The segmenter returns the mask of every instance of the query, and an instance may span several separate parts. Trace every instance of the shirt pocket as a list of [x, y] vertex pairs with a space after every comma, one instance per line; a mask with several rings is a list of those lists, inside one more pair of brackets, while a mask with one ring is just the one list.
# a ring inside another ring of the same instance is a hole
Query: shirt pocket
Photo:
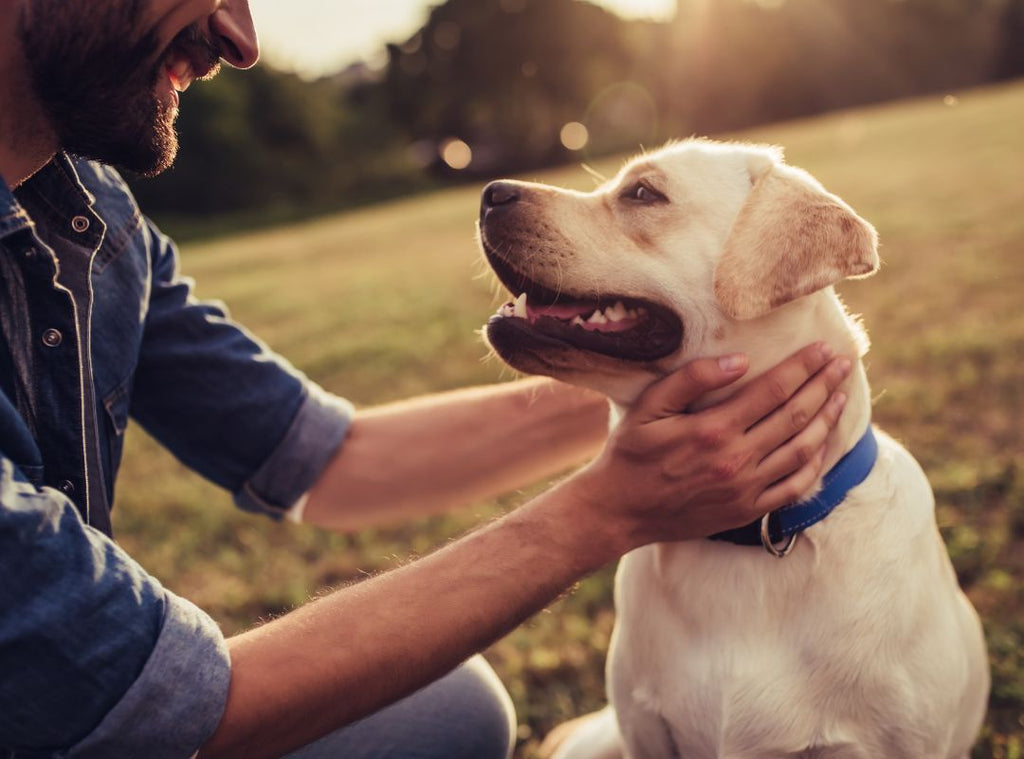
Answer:
[[[128, 425], [131, 390], [131, 377], [128, 377], [105, 396], [102, 401], [106, 418], [105, 433], [106, 443], [103, 447], [103, 452], [106, 458], [105, 467], [106, 480], [109, 490], [113, 491], [113, 485], [122, 457], [125, 432]], [[112, 492], [107, 494], [112, 498]]]

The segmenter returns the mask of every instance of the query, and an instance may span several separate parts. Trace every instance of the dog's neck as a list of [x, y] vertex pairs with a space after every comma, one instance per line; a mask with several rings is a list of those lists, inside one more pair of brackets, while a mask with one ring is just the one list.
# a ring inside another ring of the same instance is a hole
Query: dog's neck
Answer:
[[[823, 339], [840, 355], [850, 357], [854, 363], [851, 373], [840, 388], [849, 399], [838, 424], [828, 437], [823, 471], [828, 471], [856, 444], [870, 422], [871, 412], [870, 391], [861, 359], [867, 349], [867, 338], [860, 326], [847, 312], [833, 290], [829, 288], [777, 309], [754, 322], [733, 323], [720, 332], [721, 337], [711, 338], [693, 355], [723, 355], [734, 352], [747, 354], [751, 367], [741, 380], [721, 390], [710, 393], [691, 409], [695, 411], [720, 403], [735, 394], [745, 385], [803, 347]], [[820, 488], [820, 480], [802, 496], [807, 498]], [[620, 417], [624, 409], [618, 406], [615, 416]]]
[[715, 353], [743, 352], [749, 357], [750, 369], [743, 379], [720, 394], [710, 394], [705, 402], [716, 403], [735, 393], [745, 384], [773, 367], [783, 359], [815, 341], [826, 341], [838, 355], [849, 357], [854, 361], [853, 369], [840, 388], [849, 399], [838, 424], [827, 440], [825, 472], [857, 443], [870, 421], [870, 391], [861, 358], [867, 352], [868, 342], [863, 329], [849, 314], [831, 287], [776, 309], [755, 323], [737, 323], [726, 329], [721, 345], [714, 345]]

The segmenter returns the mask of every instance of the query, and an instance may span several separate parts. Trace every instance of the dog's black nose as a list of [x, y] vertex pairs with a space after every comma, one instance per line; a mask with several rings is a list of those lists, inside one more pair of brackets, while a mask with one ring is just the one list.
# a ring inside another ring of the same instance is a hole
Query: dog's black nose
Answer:
[[519, 188], [516, 184], [505, 181], [495, 181], [486, 186], [483, 192], [483, 205], [485, 209], [509, 204], [518, 201], [520, 197], [520, 192]]

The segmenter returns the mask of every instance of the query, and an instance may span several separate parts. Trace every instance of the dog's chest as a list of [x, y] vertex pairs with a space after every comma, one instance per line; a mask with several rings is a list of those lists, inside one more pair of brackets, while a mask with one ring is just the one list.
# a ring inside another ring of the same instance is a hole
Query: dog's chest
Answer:
[[[937, 657], [955, 661], [960, 642], [919, 631], [921, 619], [935, 620], [924, 627], [949, 628], [939, 620], [955, 599], [955, 583], [925, 600], [916, 588], [940, 585], [946, 556], [935, 538], [930, 491], [922, 477], [909, 488], [917, 501], [909, 504], [884, 460], [856, 498], [807, 536], [790, 557], [780, 561], [757, 549], [703, 542], [643, 548], [624, 559], [615, 583], [618, 621], [609, 664], [610, 693], [628, 742], [642, 741], [654, 723], [672, 745], [635, 756], [732, 757], [801, 757], [920, 756], [920, 746], [903, 745], [916, 728], [936, 724], [936, 714], [951, 707], [922, 701], [920, 684]], [[911, 558], [889, 533], [922, 534], [920, 554]], [[871, 715], [886, 714], [886, 724], [906, 725], [906, 733], [878, 730]], [[930, 661], [903, 647], [902, 640], [928, 648]], [[879, 534], [878, 524], [893, 526]]]
[[[781, 593], [750, 585], [750, 575], [761, 573], [755, 567], [721, 566], [716, 581], [709, 581], [709, 557], [668, 557], [655, 550], [630, 556], [620, 570], [618, 582], [620, 613], [609, 670], [613, 702], [627, 724], [643, 725], [656, 718], [669, 737], [671, 755], [686, 757], [746, 756], [746, 749], [755, 751], [750, 756], [765, 757], [765, 747], [779, 747], [776, 757], [861, 757], [849, 751], [850, 737], [842, 734], [821, 735], [822, 721], [840, 723], [848, 705], [832, 680], [862, 676], [857, 663], [827, 650], [825, 630], [807, 621], [794, 602], [799, 590], [787, 588], [788, 578], [780, 574]], [[649, 582], [660, 571], [688, 578], [676, 583]], [[750, 561], [760, 560], [762, 556], [750, 550]], [[817, 753], [805, 754], [811, 744]], [[729, 546], [727, 553], [744, 550]]]

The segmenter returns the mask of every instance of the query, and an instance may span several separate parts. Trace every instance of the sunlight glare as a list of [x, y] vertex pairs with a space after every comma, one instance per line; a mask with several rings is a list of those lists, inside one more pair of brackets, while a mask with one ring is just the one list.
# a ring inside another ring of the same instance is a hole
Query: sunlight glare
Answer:
[[[288, 3], [277, 0], [249, 0], [267, 59], [279, 66], [298, 71], [307, 79], [332, 73], [357, 60], [369, 61], [376, 67], [386, 64], [385, 42], [402, 43], [424, 26], [432, 7], [440, 4], [438, 0], [305, 0]], [[591, 0], [596, 4], [627, 18], [645, 18], [667, 22], [674, 16], [677, 0]], [[441, 31], [440, 45], [456, 45], [460, 31], [448, 26]], [[517, 13], [526, 9], [526, 0], [501, 0], [501, 7], [507, 13]]]
[[597, 4], [630, 18], [649, 18], [661, 20], [671, 19], [675, 14], [677, 6], [677, 0], [596, 0]]

